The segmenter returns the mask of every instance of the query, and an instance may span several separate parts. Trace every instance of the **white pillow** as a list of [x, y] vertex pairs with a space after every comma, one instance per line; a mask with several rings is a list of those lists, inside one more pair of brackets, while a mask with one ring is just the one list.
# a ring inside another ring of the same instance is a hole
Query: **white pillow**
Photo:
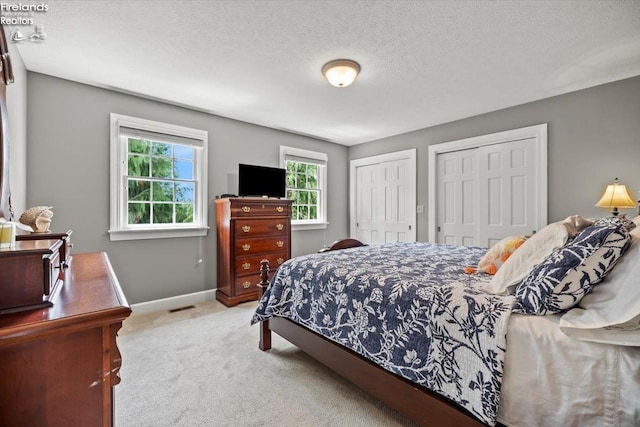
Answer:
[[561, 222], [556, 222], [548, 225], [543, 228], [528, 239], [515, 251], [511, 255], [497, 271], [490, 282], [484, 283], [480, 288], [487, 293], [498, 294], [509, 293], [509, 287], [515, 286], [537, 265], [543, 261], [556, 249], [564, 245], [569, 237], [568, 228]]
[[631, 245], [626, 253], [605, 279], [580, 301], [579, 307], [574, 308], [563, 315], [560, 321], [560, 329], [568, 336], [582, 340], [630, 346], [640, 346], [640, 228], [636, 228], [630, 232], [631, 238]]
[[556, 249], [562, 246], [584, 228], [593, 224], [592, 220], [583, 218], [578, 215], [572, 215], [561, 221], [549, 224], [525, 241], [504, 263], [489, 282], [481, 286], [482, 290], [488, 293], [497, 294], [513, 293], [518, 283], [524, 279], [534, 267], [542, 262]]

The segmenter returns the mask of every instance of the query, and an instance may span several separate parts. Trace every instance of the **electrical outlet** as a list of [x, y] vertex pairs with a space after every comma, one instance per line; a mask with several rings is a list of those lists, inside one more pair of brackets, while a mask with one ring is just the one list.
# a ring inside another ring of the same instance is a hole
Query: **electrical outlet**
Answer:
[[420, 214], [424, 213], [424, 205], [417, 205], [417, 209], [416, 212]]

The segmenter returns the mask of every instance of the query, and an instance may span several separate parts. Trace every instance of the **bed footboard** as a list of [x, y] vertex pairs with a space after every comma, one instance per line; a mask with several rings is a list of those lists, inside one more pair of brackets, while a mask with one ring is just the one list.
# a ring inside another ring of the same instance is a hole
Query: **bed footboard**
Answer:
[[456, 404], [384, 369], [354, 352], [339, 345], [285, 318], [275, 317], [271, 319], [274, 332], [284, 338], [315, 359], [357, 386], [423, 427], [481, 427], [486, 426], [467, 411]]
[[[266, 258], [260, 261], [260, 281], [258, 285], [258, 298], [260, 299], [269, 285], [269, 271], [270, 273], [269, 262]], [[259, 348], [264, 351], [271, 349], [271, 330], [269, 326], [269, 320], [260, 322], [260, 333]], [[365, 246], [363, 243], [355, 239], [347, 238], [336, 241], [328, 247], [324, 248], [320, 252], [332, 251], [350, 248], [354, 247]]]
[[[260, 322], [260, 330], [259, 349], [263, 351], [270, 350], [271, 348], [271, 331], [269, 327], [269, 319], [264, 321]], [[258, 285], [258, 294], [259, 300], [266, 290], [269, 284], [269, 262], [267, 259], [263, 259], [260, 264], [260, 281]]]
[[[456, 404], [384, 369], [354, 352], [331, 341], [300, 325], [282, 317], [275, 317], [260, 323], [260, 335], [259, 348], [264, 351], [271, 349], [271, 336], [272, 330], [296, 346], [309, 355], [362, 389], [422, 426], [455, 427], [480, 427], [485, 426], [471, 414]], [[261, 298], [269, 285], [269, 260], [261, 260], [259, 294]]]

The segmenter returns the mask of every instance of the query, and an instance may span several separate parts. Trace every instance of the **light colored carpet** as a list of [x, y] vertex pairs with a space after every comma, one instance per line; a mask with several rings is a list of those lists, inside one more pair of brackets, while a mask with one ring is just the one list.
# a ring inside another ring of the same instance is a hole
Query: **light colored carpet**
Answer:
[[115, 387], [116, 423], [117, 427], [204, 426], [280, 426], [284, 427], [349, 426], [416, 426], [408, 420], [340, 377], [277, 335], [273, 333], [273, 349], [264, 353], [257, 348], [259, 327], [248, 325], [256, 303], [246, 303], [229, 309], [217, 302], [206, 302], [188, 310], [135, 315], [126, 320], [119, 334], [118, 345], [122, 355], [121, 383]]

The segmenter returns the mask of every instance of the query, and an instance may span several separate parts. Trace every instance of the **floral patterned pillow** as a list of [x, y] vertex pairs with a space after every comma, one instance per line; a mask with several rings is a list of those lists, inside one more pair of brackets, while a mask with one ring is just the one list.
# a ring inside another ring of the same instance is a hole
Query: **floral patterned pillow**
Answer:
[[615, 265], [629, 247], [630, 237], [623, 225], [615, 222], [598, 222], [582, 230], [574, 239], [552, 253], [547, 259], [537, 266], [518, 284], [515, 295], [517, 300], [513, 310], [518, 313], [542, 315], [563, 312], [576, 305], [596, 284], [600, 282]]
[[613, 217], [608, 217], [596, 220], [594, 224], [597, 225], [606, 225], [610, 224], [619, 226], [628, 233], [636, 227], [636, 225], [634, 221], [626, 218], [625, 216], [611, 216]]

